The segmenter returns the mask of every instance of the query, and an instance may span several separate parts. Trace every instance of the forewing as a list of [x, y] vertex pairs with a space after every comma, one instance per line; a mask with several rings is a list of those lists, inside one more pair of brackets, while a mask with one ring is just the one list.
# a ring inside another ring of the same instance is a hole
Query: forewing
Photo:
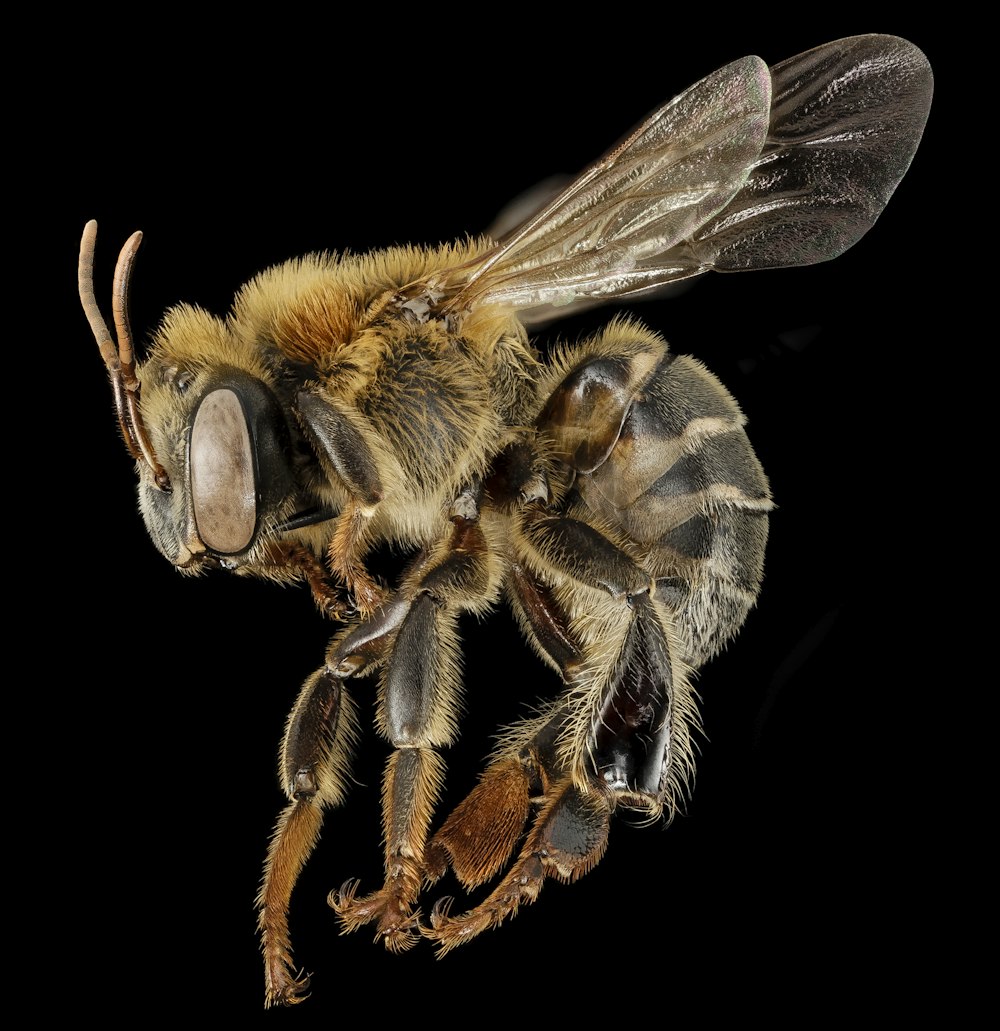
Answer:
[[909, 165], [921, 137], [934, 86], [928, 62], [920, 50], [903, 39], [870, 34], [835, 41], [775, 65], [770, 71], [754, 56], [721, 68], [667, 104], [493, 251], [449, 281], [447, 306], [453, 310], [494, 302], [519, 309], [526, 322], [547, 319], [615, 297], [636, 296], [708, 270], [733, 271], [808, 264], [833, 258], [854, 244], [874, 223]]
[[453, 307], [498, 302], [518, 308], [570, 303], [576, 299], [615, 296], [631, 289], [625, 285], [637, 266], [685, 239], [723, 208], [744, 184], [766, 140], [771, 78], [761, 59], [748, 56], [713, 73], [658, 110], [627, 139], [589, 169], [466, 275]]

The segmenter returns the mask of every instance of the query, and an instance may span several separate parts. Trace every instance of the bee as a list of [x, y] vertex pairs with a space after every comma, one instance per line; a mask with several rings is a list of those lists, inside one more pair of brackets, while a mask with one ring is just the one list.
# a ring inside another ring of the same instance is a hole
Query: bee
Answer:
[[[346, 931], [370, 925], [387, 949], [399, 952], [427, 937], [443, 954], [496, 926], [537, 898], [546, 879], [575, 880], [601, 861], [615, 812], [634, 809], [653, 821], [677, 812], [691, 783], [699, 718], [692, 676], [737, 634], [759, 595], [772, 498], [736, 401], [709, 371], [634, 318], [618, 318], [586, 340], [540, 352], [528, 328], [609, 300], [641, 298], [707, 271], [739, 271], [809, 264], [841, 255], [873, 225], [912, 160], [928, 113], [933, 82], [925, 56], [903, 39], [870, 35], [835, 41], [773, 66], [749, 56], [719, 69], [667, 104], [524, 222], [503, 236], [434, 247], [398, 247], [359, 256], [311, 255], [271, 268], [242, 287], [224, 321], [189, 305], [168, 310], [141, 365], [135, 358], [127, 299], [139, 233], [120, 252], [113, 291], [114, 339], [93, 296], [94, 222], [85, 227], [80, 256], [80, 297], [110, 376], [122, 437], [137, 466], [141, 515], [157, 550], [185, 575], [220, 569], [309, 588], [320, 610], [338, 624], [320, 668], [307, 679], [287, 722], [278, 771], [287, 798], [268, 851], [258, 905], [268, 1005], [301, 1002], [310, 979], [295, 972], [288, 917], [293, 888], [318, 838], [325, 810], [345, 804], [359, 729], [352, 683], [371, 674], [378, 678], [377, 730], [393, 746], [383, 781], [384, 883], [366, 894], [350, 879], [328, 899]], [[560, 677], [562, 691], [503, 733], [477, 785], [443, 820], [435, 820], [445, 772], [441, 752], [457, 738], [461, 698], [460, 617], [485, 615], [501, 604], [510, 608], [531, 650]], [[461, 912], [446, 897], [421, 910], [423, 892], [448, 872], [483, 897]], [[397, 558], [385, 572], [371, 558], [386, 545]]]

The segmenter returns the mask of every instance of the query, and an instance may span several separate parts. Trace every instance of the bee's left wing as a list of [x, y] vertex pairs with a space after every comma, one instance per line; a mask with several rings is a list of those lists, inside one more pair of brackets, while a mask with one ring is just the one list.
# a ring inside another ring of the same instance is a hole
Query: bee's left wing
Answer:
[[759, 58], [747, 57], [718, 70], [657, 111], [631, 135], [489, 253], [448, 277], [443, 308], [455, 312], [483, 304], [501, 304], [543, 318], [611, 298], [637, 295], [709, 270], [731, 271], [808, 264], [835, 257], [856, 242], [874, 223], [909, 165], [921, 137], [933, 92], [928, 60], [915, 46], [897, 37], [868, 35], [831, 42], [767, 69]]
[[686, 243], [700, 270], [734, 271], [810, 264], [836, 257], [857, 242], [874, 224], [907, 170], [920, 141], [932, 99], [933, 79], [928, 60], [916, 46], [898, 37], [871, 35], [843, 39], [793, 57], [772, 67], [772, 102], [768, 139], [743, 189], [725, 209], [706, 223]]

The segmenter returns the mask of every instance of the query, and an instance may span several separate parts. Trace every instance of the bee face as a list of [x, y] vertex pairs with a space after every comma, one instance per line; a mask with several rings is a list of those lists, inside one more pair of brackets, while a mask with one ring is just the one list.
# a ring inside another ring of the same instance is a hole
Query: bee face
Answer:
[[198, 372], [183, 368], [151, 366], [142, 382], [148, 384], [150, 423], [158, 427], [153, 440], [172, 486], [168, 491], [161, 488], [147, 469], [140, 468], [140, 509], [155, 546], [173, 565], [190, 572], [208, 565], [236, 568], [249, 562], [263, 525], [287, 508], [295, 488], [289, 463], [290, 437], [286, 416], [274, 394], [265, 383], [236, 368], [221, 365]]
[[[365, 302], [358, 348], [301, 370], [272, 353], [266, 373], [212, 344], [201, 365], [169, 334], [141, 372], [143, 420], [171, 491], [165, 492], [153, 464], [140, 462], [144, 518], [161, 554], [188, 571], [217, 563], [269, 578], [277, 568], [309, 584], [321, 608], [357, 610], [334, 636], [325, 663], [305, 684], [282, 748], [281, 779], [289, 801], [270, 855], [260, 903], [270, 1002], [297, 1002], [303, 987], [288, 967], [287, 895], [318, 831], [318, 812], [344, 803], [356, 726], [351, 680], [372, 671], [379, 681], [378, 729], [396, 748], [385, 775], [387, 883], [364, 897], [349, 882], [330, 899], [347, 930], [371, 923], [389, 949], [405, 950], [425, 936], [445, 951], [500, 923], [549, 878], [574, 879], [599, 861], [616, 808], [671, 814], [685, 790], [697, 717], [687, 672], [712, 656], [739, 628], [758, 591], [770, 498], [766, 480], [744, 434], [742, 413], [724, 388], [696, 362], [672, 354], [659, 336], [632, 322], [619, 322], [540, 361], [508, 317], [546, 307], [572, 311], [601, 296], [627, 296], [706, 263], [737, 269], [765, 260], [756, 234], [732, 230], [764, 210], [760, 195], [781, 209], [780, 154], [765, 155], [758, 93], [767, 71], [750, 59], [693, 92], [695, 128], [731, 113], [712, 99], [735, 90], [747, 103], [748, 128], [731, 135], [734, 147], [750, 138], [756, 156], [736, 158], [735, 196], [713, 214], [696, 213], [697, 228], [659, 262], [642, 227], [664, 184], [645, 195], [635, 168], [592, 210], [567, 197], [494, 249], [485, 246], [467, 262], [428, 262], [428, 270]], [[442, 822], [432, 816], [441, 775], [436, 752], [455, 738], [459, 673], [456, 620], [461, 613], [481, 615], [504, 600], [534, 650], [562, 678], [563, 692], [542, 702], [539, 715], [510, 729], [479, 787]], [[495, 882], [490, 899], [462, 915], [439, 906], [417, 918], [420, 887], [450, 868], [466, 888]], [[384, 583], [366, 567], [368, 548], [385, 542], [403, 553], [398, 573]], [[301, 555], [292, 525], [304, 513], [324, 505], [328, 523]], [[888, 66], [916, 68], [920, 61], [893, 43]], [[790, 256], [794, 264], [822, 234], [807, 231]], [[851, 48], [832, 43], [818, 56], [835, 65]], [[637, 134], [638, 170], [658, 160]], [[889, 100], [899, 122], [910, 119], [909, 101]], [[603, 261], [622, 246], [627, 257], [610, 269]], [[716, 237], [722, 241], [707, 263], [701, 248]]]

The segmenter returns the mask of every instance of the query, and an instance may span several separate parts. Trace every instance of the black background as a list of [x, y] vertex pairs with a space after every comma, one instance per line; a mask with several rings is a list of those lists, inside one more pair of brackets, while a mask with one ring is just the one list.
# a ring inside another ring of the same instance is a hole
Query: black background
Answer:
[[[753, 52], [772, 62], [858, 30], [894, 31], [923, 47], [942, 80], [935, 33], [916, 23], [831, 18], [813, 28], [793, 28], [776, 17], [748, 26], [606, 25], [544, 37], [504, 23], [458, 44], [422, 27], [381, 24], [364, 40], [303, 26], [225, 49], [184, 26], [162, 26], [132, 69], [119, 83], [111, 65], [68, 62], [61, 70], [70, 104], [47, 115], [47, 143], [30, 156], [59, 171], [60, 186], [38, 209], [47, 222], [43, 324], [58, 330], [38, 385], [58, 443], [38, 447], [63, 480], [56, 500], [34, 466], [25, 473], [35, 508], [56, 515], [44, 606], [59, 619], [60, 718], [70, 740], [63, 830], [51, 829], [73, 904], [52, 907], [46, 970], [70, 967], [111, 1008], [190, 1006], [238, 1018], [257, 1012], [263, 995], [252, 905], [268, 835], [281, 804], [274, 763], [285, 716], [304, 677], [320, 664], [329, 632], [305, 593], [221, 575], [183, 580], [154, 552], [136, 512], [130, 463], [117, 437], [104, 371], [75, 300], [75, 254], [84, 221], [99, 219], [97, 295], [108, 310], [114, 255], [133, 228], [145, 231], [133, 289], [133, 323], [140, 337], [178, 299], [223, 312], [237, 287], [260, 269], [302, 252], [448, 240], [484, 228], [507, 199], [553, 172], [575, 173], [662, 101], [729, 60]], [[789, 980], [833, 1004], [866, 983], [884, 985], [881, 957], [919, 939], [920, 923], [899, 877], [917, 846], [911, 806], [929, 796], [911, 714], [916, 668], [939, 661], [931, 625], [919, 632], [920, 662], [904, 659], [910, 633], [897, 630], [917, 588], [901, 533], [916, 491], [909, 464], [924, 452], [934, 427], [912, 428], [935, 384], [933, 242], [940, 232], [934, 172], [943, 119], [933, 111], [922, 149], [879, 223], [853, 251], [826, 266], [701, 279], [683, 296], [636, 309], [676, 350], [703, 359], [739, 399], [777, 500], [764, 591], [740, 638], [698, 678], [706, 728], [693, 803], [667, 830], [615, 823], [606, 859], [575, 886], [548, 883], [537, 906], [440, 963], [424, 943], [403, 957], [387, 956], [365, 931], [343, 939], [324, 895], [352, 876], [373, 889], [380, 879], [379, 783], [387, 747], [371, 730], [373, 689], [356, 686], [365, 733], [348, 806], [327, 815], [323, 840], [297, 890], [291, 919], [297, 959], [315, 975], [310, 1013], [334, 1012], [350, 996], [389, 1019], [404, 1006], [433, 1009], [470, 984], [488, 1012], [514, 1005], [531, 982], [555, 997], [669, 989], [711, 1010], [717, 990], [777, 1001]], [[483, 626], [468, 624], [465, 736], [447, 755], [452, 802], [472, 785], [495, 728], [556, 687], [501, 612]], [[609, 317], [600, 311], [549, 331], [575, 337]], [[48, 700], [33, 715], [49, 726]]]

